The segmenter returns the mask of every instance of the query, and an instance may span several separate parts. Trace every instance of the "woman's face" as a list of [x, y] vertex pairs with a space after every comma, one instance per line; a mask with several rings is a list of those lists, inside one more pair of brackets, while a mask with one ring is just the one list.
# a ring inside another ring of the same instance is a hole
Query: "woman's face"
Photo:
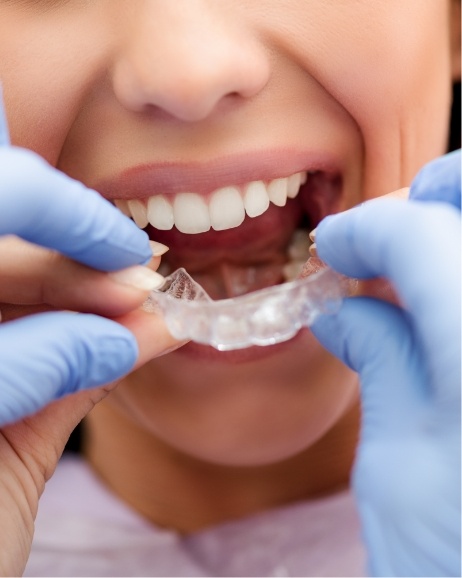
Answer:
[[[219, 298], [279, 281], [294, 228], [313, 228], [323, 216], [409, 184], [421, 165], [445, 151], [451, 83], [450, 1], [434, 0], [282, 0], [175, 0], [0, 0], [0, 73], [13, 143], [35, 150], [60, 169], [129, 208], [153, 238], [171, 246], [165, 262], [172, 268], [184, 266]], [[236, 355], [220, 354], [205, 347], [189, 346], [153, 361], [128, 378], [109, 399], [142, 427], [195, 456], [222, 463], [255, 464], [282, 459], [308, 446], [330, 429], [357, 399], [355, 376], [330, 357], [306, 330], [283, 346], [247, 350]], [[301, 172], [308, 175], [297, 196], [285, 203], [286, 178]]]

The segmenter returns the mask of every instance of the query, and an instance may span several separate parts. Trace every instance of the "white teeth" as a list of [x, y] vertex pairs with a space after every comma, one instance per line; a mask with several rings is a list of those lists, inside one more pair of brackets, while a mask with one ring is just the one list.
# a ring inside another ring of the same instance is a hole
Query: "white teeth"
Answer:
[[125, 215], [129, 217], [131, 217], [132, 216], [129, 208], [128, 207], [128, 202], [125, 200], [115, 200], [114, 203], [117, 208]]
[[300, 261], [305, 262], [309, 258], [310, 254], [309, 249], [312, 243], [306, 230], [298, 229], [294, 231], [291, 242], [288, 248], [288, 255], [291, 260], [296, 261]]
[[239, 190], [235, 187], [225, 187], [218, 190], [211, 195], [209, 206], [209, 210], [211, 226], [215, 230], [223, 230], [233, 228], [238, 226], [243, 222], [245, 215], [244, 204]]
[[283, 276], [286, 281], [291, 281], [296, 279], [301, 272], [305, 263], [310, 256], [310, 252], [309, 250], [311, 243], [307, 230], [298, 229], [294, 231], [289, 247], [287, 250], [288, 261], [283, 268]]
[[160, 230], [170, 230], [173, 226], [175, 221], [174, 220], [173, 208], [170, 202], [162, 195], [156, 195], [148, 198], [147, 209], [147, 217], [150, 224], [154, 227]]
[[143, 202], [136, 199], [128, 200], [128, 208], [134, 220], [138, 227], [142, 229], [147, 226], [148, 222], [147, 215], [147, 210], [146, 206]]
[[301, 173], [296, 173], [288, 178], [288, 185], [287, 194], [288, 198], [295, 198], [298, 194], [301, 183]]
[[281, 179], [276, 179], [270, 182], [268, 186], [268, 195], [271, 202], [277, 206], [285, 206], [287, 199], [287, 190], [288, 178], [279, 178]]
[[175, 196], [173, 210], [175, 225], [180, 232], [194, 234], [205, 232], [209, 230], [211, 225], [208, 207], [203, 196], [195, 193], [180, 193]]
[[245, 185], [235, 186], [229, 186], [218, 189], [207, 197], [196, 193], [186, 192], [173, 195], [154, 195], [146, 200], [132, 199], [128, 201], [122, 200], [114, 200], [115, 205], [124, 213], [132, 217], [140, 228], [144, 228], [149, 223], [158, 230], [169, 230], [174, 226], [183, 233], [194, 234], [208, 231], [211, 227], [215, 230], [225, 230], [239, 226], [243, 221], [246, 215], [252, 218], [261, 215], [268, 209], [270, 202], [277, 206], [284, 206], [288, 198], [293, 198], [297, 196], [301, 184], [306, 183], [307, 173], [302, 171], [289, 177], [274, 179], [266, 183], [262, 181], [254, 181]]
[[305, 261], [290, 261], [284, 265], [282, 271], [283, 277], [285, 281], [292, 281], [297, 279], [303, 268]]
[[262, 181], [257, 181], [247, 184], [244, 200], [245, 211], [249, 217], [255, 217], [260, 215], [268, 209], [269, 205], [269, 199], [266, 187]]

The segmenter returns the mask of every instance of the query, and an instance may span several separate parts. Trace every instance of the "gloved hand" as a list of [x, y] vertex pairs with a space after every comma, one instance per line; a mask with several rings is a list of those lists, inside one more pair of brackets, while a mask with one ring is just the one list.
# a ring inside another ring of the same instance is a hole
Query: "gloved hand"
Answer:
[[322, 344], [360, 375], [363, 414], [361, 437], [353, 475], [353, 486], [360, 514], [371, 574], [381, 576], [461, 576], [461, 570], [461, 428], [461, 254], [460, 173], [461, 157], [459, 151], [427, 165], [411, 185], [410, 201], [377, 199], [341, 214], [326, 218], [318, 227], [316, 237], [318, 256], [333, 268], [349, 276], [360, 278], [385, 277], [393, 284], [403, 308], [375, 299], [363, 297], [345, 299], [338, 316], [321, 316], [312, 329]]
[[[6, 122], [0, 102], [0, 235], [14, 234], [34, 243], [56, 250], [88, 266], [107, 271], [147, 262], [152, 255], [147, 236], [108, 202], [94, 192], [49, 166], [41, 157], [27, 150], [9, 146]], [[130, 371], [137, 357], [138, 349], [134, 335], [119, 323], [95, 315], [58, 312], [36, 315], [0, 325], [0, 425], [15, 421], [35, 411], [65, 394], [112, 381]], [[0, 277], [1, 296], [5, 284]]]

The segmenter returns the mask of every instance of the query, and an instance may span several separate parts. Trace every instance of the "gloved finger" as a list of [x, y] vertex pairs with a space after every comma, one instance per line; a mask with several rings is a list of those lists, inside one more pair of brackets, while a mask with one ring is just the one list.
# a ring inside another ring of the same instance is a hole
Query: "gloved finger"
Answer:
[[[460, 309], [461, 291], [460, 212], [449, 205], [441, 203], [404, 202], [385, 199], [377, 199], [352, 210], [326, 218], [318, 227], [317, 238], [317, 248], [320, 258], [337, 270], [351, 277], [367, 277], [382, 276], [391, 281], [399, 296], [401, 303], [410, 314], [413, 326], [421, 339], [425, 354], [430, 364], [429, 369], [437, 384], [437, 376], [447, 372], [447, 361], [458, 359], [461, 346]], [[454, 374], [445, 376], [449, 379], [447, 387], [460, 388], [460, 363], [458, 370], [453, 362]], [[435, 344], [444, 344], [444, 348], [435, 348]]]
[[104, 270], [113, 270], [125, 268], [131, 265], [147, 262], [152, 257], [147, 235], [110, 203], [95, 192], [51, 167], [39, 156], [28, 150], [11, 147], [0, 147], [0, 234], [15, 234], [29, 241], [60, 252], [91, 267]]
[[85, 312], [91, 312], [111, 317], [117, 316], [137, 307], [146, 299], [148, 292], [161, 282], [163, 278], [150, 270], [157, 268], [160, 258], [154, 259], [149, 264], [149, 271], [146, 267], [134, 266], [116, 274], [101, 272], [87, 267], [65, 257], [60, 254], [26, 242], [16, 237], [9, 236], [0, 238], [0, 303], [21, 304], [47, 304], [57, 308]]
[[15, 234], [29, 241], [60, 252], [91, 267], [108, 271], [148, 262], [152, 256], [147, 235], [110, 203], [95, 192], [53, 168], [41, 157], [29, 150], [9, 146], [8, 131], [2, 96], [0, 91], [0, 235]]
[[429, 394], [424, 385], [426, 383], [425, 364], [420, 346], [416, 341], [408, 319], [404, 312], [394, 305], [366, 297], [345, 299], [340, 310], [336, 315], [321, 315], [310, 328], [322, 345], [360, 375], [363, 416], [363, 436], [385, 435], [395, 437], [402, 436], [404, 431], [415, 431], [415, 419], [421, 414], [420, 409], [428, 402]]
[[[138, 308], [114, 317], [113, 320], [127, 328], [135, 337], [138, 344], [139, 353], [134, 368], [134, 370], [153, 358], [163, 355], [180, 347], [188, 342], [187, 340], [179, 341], [170, 334], [161, 315], [146, 312], [142, 308]], [[13, 321], [28, 316], [50, 312], [50, 308], [43, 306], [18, 306], [6, 305], [0, 307], [3, 321]]]
[[449, 440], [436, 438], [431, 432], [432, 428], [423, 427], [411, 435], [391, 438], [378, 443], [364, 443], [359, 449], [353, 472], [352, 481], [363, 526], [363, 533], [369, 557], [369, 576], [460, 576], [461, 551], [460, 520], [460, 444], [449, 446], [449, 457], [446, 451]]
[[421, 201], [435, 201], [446, 202], [461, 210], [461, 151], [458, 150], [441, 157], [431, 162], [422, 168], [412, 183], [410, 190], [410, 198]]
[[0, 421], [1, 425], [17, 420], [37, 411], [52, 401], [68, 394], [110, 382], [129, 372], [135, 363], [138, 355], [137, 343], [132, 333], [124, 327], [113, 321], [93, 315], [76, 314], [60, 312], [40, 314], [5, 324], [0, 326], [0, 349], [4, 357], [0, 370]]

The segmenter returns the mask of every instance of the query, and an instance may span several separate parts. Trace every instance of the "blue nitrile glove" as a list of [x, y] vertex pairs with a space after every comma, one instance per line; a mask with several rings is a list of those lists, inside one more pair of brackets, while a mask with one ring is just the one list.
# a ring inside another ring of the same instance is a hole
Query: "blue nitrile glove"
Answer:
[[[370, 298], [346, 298], [337, 316], [322, 316], [311, 329], [326, 347], [360, 375], [363, 417], [361, 436], [353, 476], [353, 486], [360, 514], [371, 574], [379, 576], [461, 576], [461, 464], [460, 460], [461, 360], [461, 271], [460, 152], [442, 158], [426, 166], [413, 183], [410, 201], [378, 199], [341, 214], [326, 218], [318, 227], [316, 241], [320, 258], [337, 270], [351, 277], [367, 278], [382, 276], [390, 280], [399, 295], [403, 308]], [[440, 190], [443, 194], [443, 202], [437, 202]]]
[[[0, 97], [0, 235], [14, 234], [34, 243], [56, 250], [91, 267], [107, 271], [147, 262], [151, 255], [147, 235], [102, 197], [49, 166], [41, 157], [27, 150], [9, 146], [8, 132]], [[113, 321], [95, 315], [64, 313], [40, 314], [0, 325], [0, 425], [14, 421], [36, 411], [55, 399], [80, 389], [110, 382], [128, 372], [132, 367], [137, 357], [138, 350], [135, 338], [127, 329]]]

